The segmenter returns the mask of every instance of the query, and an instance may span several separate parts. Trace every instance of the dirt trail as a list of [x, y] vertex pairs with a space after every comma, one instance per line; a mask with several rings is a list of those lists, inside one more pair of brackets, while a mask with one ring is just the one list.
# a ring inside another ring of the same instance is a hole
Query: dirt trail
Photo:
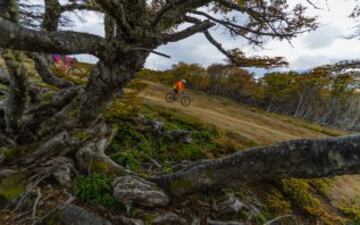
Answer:
[[[234, 132], [251, 140], [261, 145], [265, 145], [293, 139], [310, 138], [324, 138], [328, 135], [290, 123], [283, 119], [275, 118], [262, 113], [257, 110], [253, 110], [249, 107], [244, 106], [224, 98], [214, 97], [193, 93], [189, 93], [193, 103], [186, 108], [177, 103], [167, 103], [165, 100], [165, 95], [170, 89], [162, 85], [153, 82], [143, 81], [148, 84], [147, 88], [140, 93], [140, 96], [146, 101], [155, 105], [159, 105], [178, 110], [184, 113], [195, 117], [208, 124], [211, 124], [219, 128]], [[356, 208], [360, 208], [360, 176], [342, 176], [332, 179], [331, 191], [330, 194], [333, 204], [338, 206], [351, 205]]]
[[231, 131], [247, 138], [259, 144], [267, 144], [294, 139], [320, 137], [327, 137], [324, 134], [304, 128], [295, 125], [281, 120], [272, 118], [259, 112], [253, 111], [249, 108], [223, 98], [213, 97], [194, 93], [190, 93], [190, 95], [192, 102], [191, 106], [185, 108], [178, 103], [169, 103], [165, 101], [164, 96], [170, 89], [159, 84], [145, 81], [149, 86], [139, 94], [144, 100], [156, 105], [160, 105], [170, 108], [176, 109], [184, 113], [197, 118], [206, 123], [211, 124], [219, 128]]

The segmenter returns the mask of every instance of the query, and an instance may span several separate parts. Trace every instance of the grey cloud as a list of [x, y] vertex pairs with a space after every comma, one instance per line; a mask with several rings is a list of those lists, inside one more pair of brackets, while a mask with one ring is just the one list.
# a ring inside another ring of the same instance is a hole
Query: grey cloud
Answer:
[[343, 34], [341, 30], [337, 27], [332, 25], [329, 25], [318, 29], [317, 31], [309, 33], [303, 40], [303, 44], [304, 44], [306, 48], [313, 49], [318, 49], [325, 48], [331, 46], [336, 39], [340, 38]]
[[221, 62], [224, 58], [223, 56], [216, 48], [209, 44], [202, 34], [198, 34], [179, 42], [175, 43], [171, 43], [167, 45], [159, 47], [157, 51], [170, 55], [171, 59], [164, 58], [156, 55], [152, 55], [147, 59], [146, 67], [154, 69], [167, 69], [171, 67], [171, 65], [175, 64], [181, 61], [189, 63], [195, 63], [207, 66], [213, 63], [217, 62]]
[[324, 55], [313, 55], [315, 56], [307, 55], [302, 55], [295, 59], [296, 60], [290, 62], [290, 64], [291, 68], [296, 70], [299, 71], [304, 71], [315, 67], [334, 63], [339, 61], [343, 59], [337, 58], [336, 58]]
[[83, 20], [84, 18], [84, 22], [78, 21], [80, 20], [76, 17], [71, 14], [73, 13], [67, 13], [63, 14], [66, 15], [72, 18], [75, 22], [76, 26], [74, 27], [69, 27], [65, 29], [67, 30], [71, 30], [79, 32], [83, 32], [98, 35], [104, 37], [105, 35], [103, 22], [103, 16], [98, 14], [99, 13], [91, 12], [77, 12], [78, 16], [82, 17]]

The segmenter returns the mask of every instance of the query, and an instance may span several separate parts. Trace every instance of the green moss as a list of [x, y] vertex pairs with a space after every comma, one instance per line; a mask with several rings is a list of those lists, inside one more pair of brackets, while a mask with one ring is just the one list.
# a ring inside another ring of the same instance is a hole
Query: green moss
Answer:
[[67, 115], [68, 116], [74, 118], [78, 117], [78, 116], [80, 112], [80, 110], [79, 109], [75, 109], [73, 110], [68, 112]]
[[46, 220], [46, 217], [43, 223], [46, 225], [60, 225], [60, 222], [59, 222], [63, 216], [63, 211], [59, 209], [57, 210], [50, 215], [52, 216], [49, 216]]
[[72, 135], [75, 137], [75, 138], [81, 141], [82, 141], [88, 138], [89, 136], [90, 135], [86, 132], [81, 130], [76, 132]]
[[121, 165], [126, 167], [127, 168], [132, 170], [133, 171], [138, 171], [141, 169], [141, 165], [144, 161], [144, 159], [143, 154], [142, 154], [138, 151], [133, 151], [129, 150], [127, 151], [120, 151], [116, 153], [111, 155], [111, 158]]
[[123, 175], [123, 171], [118, 168], [114, 166], [110, 163], [102, 160], [97, 159], [93, 159], [93, 160], [91, 163], [91, 173], [96, 175], [97, 174], [106, 174], [110, 176], [118, 176]]
[[[175, 111], [159, 107], [155, 109], [148, 105], [143, 105], [137, 112], [127, 113], [114, 106], [121, 103], [115, 103], [112, 110], [109, 114], [112, 117], [111, 122], [118, 127], [118, 131], [110, 145], [107, 152], [113, 160], [125, 167], [140, 173], [144, 166], [149, 164], [154, 159], [161, 164], [163, 172], [169, 172], [173, 171], [171, 167], [176, 163], [184, 160], [189, 161], [193, 161], [201, 159], [220, 157], [237, 151], [236, 146], [230, 147], [219, 141], [222, 137], [226, 136], [230, 137], [230, 133], [220, 132], [214, 128], [203, 124], [198, 120]], [[149, 131], [140, 129], [136, 119], [139, 113], [143, 114], [146, 118], [160, 120], [164, 122], [164, 131], [179, 130], [184, 130], [191, 131], [192, 143], [180, 143], [165, 137], [158, 138]], [[243, 138], [237, 143], [243, 143], [243, 146], [251, 146], [256, 145]], [[232, 136], [230, 140], [235, 141], [237, 137]]]
[[17, 148], [0, 148], [0, 154], [4, 155], [6, 158], [6, 159], [10, 160], [20, 156], [22, 152], [21, 149]]
[[77, 177], [75, 181], [75, 192], [78, 198], [89, 203], [100, 204], [110, 208], [117, 208], [121, 205], [117, 201], [113, 196], [113, 188], [112, 184], [114, 180], [114, 177], [107, 175], [101, 174], [97, 174], [99, 175], [94, 175], [86, 177], [82, 176]]
[[330, 187], [331, 182], [330, 179], [326, 178], [322, 178], [324, 179], [315, 179], [310, 182], [316, 189], [326, 196], [329, 196], [331, 192]]
[[115, 99], [107, 109], [104, 114], [105, 118], [109, 121], [111, 121], [120, 118], [125, 117], [126, 119], [126, 115], [129, 113], [126, 110], [127, 105], [122, 102], [121, 99]]
[[261, 212], [261, 213], [256, 214], [254, 217], [256, 224], [262, 225], [267, 223], [268, 221], [272, 219], [271, 215], [269, 213], [265, 212]]
[[152, 225], [155, 218], [155, 217], [154, 215], [149, 213], [145, 213], [143, 216], [143, 220], [145, 225]]
[[117, 124], [119, 128], [118, 131], [109, 147], [108, 151], [112, 159], [118, 163], [134, 171], [139, 171], [142, 164], [148, 160], [153, 157], [153, 151], [155, 143], [154, 139], [150, 134], [144, 133], [137, 129], [135, 122], [131, 120], [125, 121], [119, 121]]
[[287, 180], [282, 180], [282, 186], [283, 190], [291, 199], [293, 204], [297, 204], [295, 205], [311, 215], [317, 215], [319, 210], [321, 206], [321, 203], [319, 199], [312, 195], [311, 190], [311, 188], [308, 182], [302, 180], [296, 179], [285, 179]]
[[55, 93], [49, 92], [45, 93], [44, 95], [42, 95], [41, 99], [42, 97], [42, 101], [49, 102], [51, 102], [53, 98], [54, 94]]
[[180, 180], [176, 180], [172, 182], [171, 181], [170, 188], [172, 191], [172, 193], [183, 193], [187, 191], [192, 189], [192, 182], [186, 179], [178, 179]]
[[104, 173], [108, 174], [112, 172], [111, 171], [107, 164], [105, 162], [101, 161], [94, 160], [93, 162], [92, 160], [91, 169], [92, 173], [96, 174], [100, 174]]
[[17, 174], [12, 175], [1, 180], [0, 187], [0, 196], [2, 196], [6, 198], [7, 200], [11, 201], [15, 199], [25, 192], [25, 186], [23, 182], [25, 178], [25, 174], [21, 173], [17, 173]]
[[195, 143], [184, 144], [180, 143], [168, 143], [168, 145], [164, 147], [168, 148], [166, 152], [172, 161], [173, 160], [178, 161], [187, 160], [194, 161], [199, 159], [206, 158], [206, 156], [204, 153], [206, 150], [203, 148], [208, 146], [201, 146]]

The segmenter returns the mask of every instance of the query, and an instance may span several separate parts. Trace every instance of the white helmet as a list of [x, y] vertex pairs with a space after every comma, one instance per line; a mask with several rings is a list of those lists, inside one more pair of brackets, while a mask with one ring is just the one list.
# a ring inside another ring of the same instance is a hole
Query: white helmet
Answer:
[[182, 79], [182, 82], [186, 84], [187, 82], [187, 80], [186, 79]]

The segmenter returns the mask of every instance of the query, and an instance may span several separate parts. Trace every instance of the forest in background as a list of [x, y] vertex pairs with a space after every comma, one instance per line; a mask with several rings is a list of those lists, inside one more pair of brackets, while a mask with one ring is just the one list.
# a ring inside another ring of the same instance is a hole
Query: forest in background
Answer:
[[163, 83], [166, 85], [173, 85], [176, 80], [185, 78], [189, 81], [188, 88], [196, 91], [200, 91], [210, 95], [222, 96], [252, 106], [259, 107], [267, 111], [279, 113], [309, 120], [315, 122], [350, 130], [356, 131], [360, 130], [360, 112], [358, 109], [360, 105], [359, 78], [359, 72], [356, 67], [358, 63], [346, 61], [335, 64], [318, 67], [302, 73], [293, 71], [265, 73], [263, 77], [258, 78], [252, 73], [246, 70], [232, 65], [222, 64], [212, 64], [207, 69], [197, 64], [188, 64], [181, 62], [164, 71], [156, 71], [148, 69], [143, 70], [137, 75], [141, 78]]

